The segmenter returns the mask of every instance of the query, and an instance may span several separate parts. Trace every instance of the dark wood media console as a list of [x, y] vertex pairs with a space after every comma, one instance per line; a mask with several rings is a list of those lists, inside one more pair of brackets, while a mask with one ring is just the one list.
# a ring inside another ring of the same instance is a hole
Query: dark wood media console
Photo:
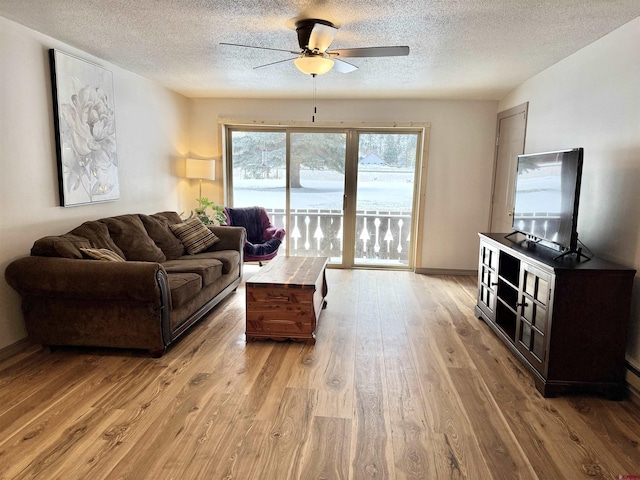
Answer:
[[625, 351], [635, 270], [597, 258], [578, 260], [574, 254], [554, 260], [558, 253], [551, 249], [531, 243], [505, 239], [506, 233], [480, 233], [480, 238], [477, 304], [475, 308], [476, 315], [489, 325], [532, 374], [537, 388], [545, 398], [571, 392], [598, 392], [616, 400], [625, 394]]

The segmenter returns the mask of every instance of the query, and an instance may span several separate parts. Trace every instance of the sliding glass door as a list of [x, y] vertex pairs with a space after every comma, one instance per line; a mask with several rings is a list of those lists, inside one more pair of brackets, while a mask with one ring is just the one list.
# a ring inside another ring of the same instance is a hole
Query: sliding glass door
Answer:
[[346, 150], [345, 132], [303, 132], [295, 131], [290, 133], [289, 196], [289, 254], [296, 256], [327, 256], [333, 264], [343, 265], [344, 199]]
[[414, 214], [417, 147], [419, 139], [418, 133], [409, 133], [397, 134], [372, 132], [368, 133], [358, 133], [358, 153], [355, 213], [354, 265], [408, 267], [411, 263], [411, 238]]
[[413, 264], [412, 241], [417, 194], [416, 183], [421, 137], [419, 131], [398, 132], [393, 130], [273, 128], [268, 129], [227, 128], [227, 169], [228, 174], [227, 204], [237, 207], [259, 205], [266, 208], [274, 224], [286, 229], [287, 235], [281, 254], [296, 256], [328, 256], [332, 265], [343, 266], [411, 268]]

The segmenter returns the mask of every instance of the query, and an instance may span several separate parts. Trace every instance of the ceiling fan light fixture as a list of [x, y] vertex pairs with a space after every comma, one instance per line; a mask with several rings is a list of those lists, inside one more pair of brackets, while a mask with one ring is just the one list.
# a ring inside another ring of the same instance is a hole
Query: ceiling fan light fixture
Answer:
[[302, 72], [309, 75], [319, 75], [327, 73], [334, 67], [334, 60], [318, 55], [314, 56], [303, 56], [294, 60], [295, 66]]

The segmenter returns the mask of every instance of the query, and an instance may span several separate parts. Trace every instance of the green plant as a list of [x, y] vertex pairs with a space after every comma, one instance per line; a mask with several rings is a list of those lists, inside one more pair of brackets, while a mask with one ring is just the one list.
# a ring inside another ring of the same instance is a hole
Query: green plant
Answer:
[[[226, 217], [224, 211], [224, 207], [216, 204], [205, 197], [195, 199], [200, 204], [195, 210], [191, 212], [189, 218], [197, 217], [205, 224], [214, 224], [218, 223], [221, 225], [226, 225]], [[210, 207], [213, 211], [210, 215], [207, 211]]]

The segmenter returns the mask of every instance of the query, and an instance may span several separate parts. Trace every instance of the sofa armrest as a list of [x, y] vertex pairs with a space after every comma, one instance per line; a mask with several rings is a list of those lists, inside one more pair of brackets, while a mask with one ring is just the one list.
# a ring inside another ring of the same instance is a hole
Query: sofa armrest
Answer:
[[209, 229], [221, 240], [208, 249], [210, 251], [233, 250], [240, 252], [242, 252], [246, 241], [246, 231], [244, 227], [226, 226], [209, 226]]
[[166, 273], [160, 264], [153, 262], [112, 262], [93, 260], [30, 256], [18, 259], [9, 264], [5, 272], [6, 281], [23, 297], [33, 296], [67, 298], [129, 300], [152, 302], [160, 307], [163, 298], [160, 285]]

